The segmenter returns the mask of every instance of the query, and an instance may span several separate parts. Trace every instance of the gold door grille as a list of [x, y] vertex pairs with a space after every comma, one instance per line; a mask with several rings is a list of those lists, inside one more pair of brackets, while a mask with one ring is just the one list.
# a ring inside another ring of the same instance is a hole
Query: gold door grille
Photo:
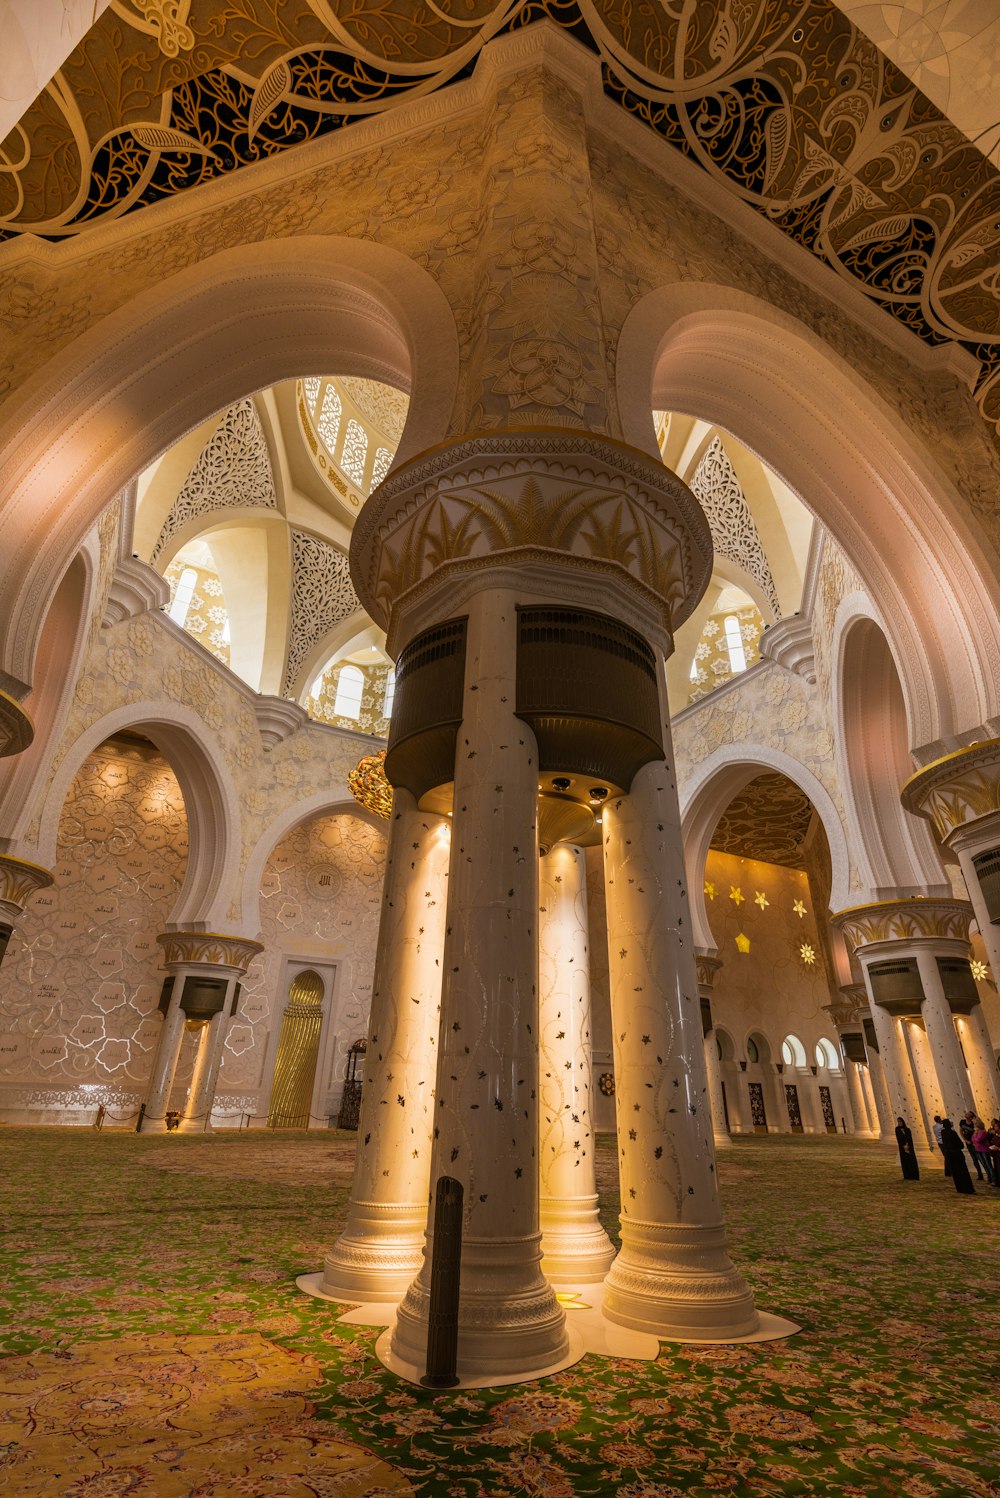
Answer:
[[310, 1119], [310, 1107], [315, 1081], [322, 1021], [323, 982], [315, 972], [308, 970], [297, 975], [291, 983], [281, 1028], [267, 1123], [270, 1128], [308, 1128]]

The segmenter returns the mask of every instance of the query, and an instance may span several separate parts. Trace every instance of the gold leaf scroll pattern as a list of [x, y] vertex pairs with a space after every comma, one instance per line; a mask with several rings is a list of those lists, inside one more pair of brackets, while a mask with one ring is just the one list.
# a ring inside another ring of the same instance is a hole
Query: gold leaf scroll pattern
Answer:
[[689, 581], [683, 534], [677, 522], [664, 515], [657, 516], [637, 498], [586, 484], [570, 485], [544, 495], [535, 475], [526, 475], [503, 487], [481, 485], [433, 497], [421, 507], [417, 516], [397, 516], [382, 541], [376, 597], [387, 614], [394, 600], [448, 563], [467, 562], [516, 549], [556, 551], [592, 561], [615, 561], [675, 607], [687, 596]]
[[[125, 13], [117, 6], [102, 17], [10, 138], [0, 174], [0, 231], [63, 235], [175, 192], [364, 115], [387, 109], [397, 97], [427, 94], [451, 80], [496, 33], [547, 15], [600, 53], [607, 92], [929, 342], [958, 339], [984, 362], [977, 398], [987, 420], [1000, 421], [1000, 356], [995, 264], [1000, 235], [1000, 178], [952, 124], [882, 56], [831, 0], [722, 0], [714, 5], [670, 7], [644, 2], [623, 9], [615, 0], [500, 0], [456, 21], [436, 5], [407, 8], [404, 20], [390, 7], [359, 7], [340, 20], [323, 0], [285, 0], [280, 11], [265, 3], [255, 9], [253, 34], [242, 11], [189, 18], [198, 45], [166, 72], [115, 39]], [[129, 118], [119, 75], [128, 63], [145, 86], [126, 97], [148, 99], [146, 118]], [[139, 147], [135, 127], [177, 129], [186, 145]], [[254, 57], [266, 59], [257, 77], [251, 72]], [[93, 82], [106, 75], [106, 97]], [[330, 39], [315, 39], [318, 22]]]
[[968, 941], [970, 923], [973, 917], [973, 907], [966, 902], [929, 899], [916, 899], [907, 901], [885, 902], [842, 912], [833, 917], [848, 944], [855, 949], [885, 941], [902, 941], [923, 938], [938, 938]]

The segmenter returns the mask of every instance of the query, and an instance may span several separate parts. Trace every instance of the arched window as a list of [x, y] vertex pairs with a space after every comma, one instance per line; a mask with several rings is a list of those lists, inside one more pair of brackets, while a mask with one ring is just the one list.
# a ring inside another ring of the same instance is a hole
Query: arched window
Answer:
[[320, 379], [313, 377], [304, 380], [303, 387], [307, 405], [310, 412], [314, 411], [319, 393], [320, 385]]
[[747, 1042], [746, 1048], [748, 1061], [751, 1063], [755, 1063], [759, 1062], [760, 1058], [758, 1046], [751, 1037]]
[[832, 1071], [840, 1069], [840, 1060], [835, 1048], [828, 1038], [822, 1037], [816, 1045], [815, 1056], [817, 1065]]
[[788, 1035], [782, 1043], [782, 1058], [786, 1065], [804, 1068], [807, 1064], [806, 1052], [800, 1040], [795, 1035]]
[[339, 675], [334, 706], [335, 716], [358, 720], [360, 716], [364, 684], [364, 675], [358, 667], [347, 665], [342, 668]]
[[390, 719], [393, 709], [396, 677], [395, 670], [391, 668], [386, 679], [382, 708], [382, 714], [385, 719]]
[[340, 465], [344, 472], [359, 486], [363, 484], [367, 454], [368, 440], [366, 432], [359, 422], [352, 418], [348, 423], [344, 441], [343, 451], [340, 457]]
[[187, 567], [181, 573], [168, 613], [172, 621], [183, 627], [188, 613], [197, 582], [197, 572], [195, 568]]
[[339, 396], [333, 386], [328, 386], [324, 395], [322, 406], [317, 422], [317, 432], [331, 456], [334, 454], [339, 434], [342, 411], [342, 404]]
[[747, 667], [746, 655], [743, 642], [740, 621], [735, 615], [727, 615], [724, 620], [725, 643], [729, 658], [730, 668], [733, 673], [741, 673], [746, 671]]
[[391, 450], [381, 446], [376, 452], [373, 465], [370, 488], [374, 489], [385, 477], [392, 462], [393, 455]]

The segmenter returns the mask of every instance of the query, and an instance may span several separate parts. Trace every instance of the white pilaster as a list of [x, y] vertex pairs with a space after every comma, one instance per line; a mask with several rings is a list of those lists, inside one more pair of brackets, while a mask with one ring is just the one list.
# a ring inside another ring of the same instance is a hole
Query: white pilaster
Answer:
[[616, 1253], [598, 1218], [594, 1139], [590, 1108], [591, 1074], [591, 997], [584, 850], [569, 844], [558, 844], [540, 861], [539, 928], [539, 1160], [543, 1271], [551, 1281], [573, 1283], [602, 1282]]
[[[452, 836], [431, 1180], [447, 1175], [460, 1179], [465, 1189], [458, 1360], [459, 1375], [522, 1375], [557, 1364], [570, 1353], [565, 1316], [542, 1272], [538, 1198], [538, 856], [536, 814], [538, 771], [534, 734], [515, 714], [517, 637], [514, 593], [494, 587], [469, 599], [463, 720], [456, 750]], [[424, 1265], [400, 1304], [392, 1340], [392, 1355], [410, 1366], [422, 1364], [426, 1349], [433, 1233], [429, 1227]]]
[[[638, 770], [629, 795], [610, 802], [604, 813], [611, 998], [616, 1060], [622, 1248], [606, 1280], [604, 1314], [619, 1324], [687, 1340], [749, 1335], [760, 1325], [749, 1288], [729, 1258], [718, 1194], [694, 952], [687, 897], [676, 785], [669, 762], [655, 761]], [[665, 748], [670, 755], [669, 726], [665, 726]]]
[[448, 824], [442, 817], [419, 810], [410, 791], [398, 787], [394, 792], [376, 960], [354, 1183], [345, 1229], [327, 1256], [320, 1285], [324, 1294], [348, 1301], [397, 1303], [421, 1267], [427, 1219], [442, 967], [447, 903], [447, 878], [450, 841]]

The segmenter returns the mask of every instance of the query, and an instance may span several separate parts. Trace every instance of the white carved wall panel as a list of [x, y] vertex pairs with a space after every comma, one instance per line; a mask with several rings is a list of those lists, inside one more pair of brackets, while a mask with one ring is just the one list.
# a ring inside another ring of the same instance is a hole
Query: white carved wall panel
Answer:
[[152, 559], [155, 563], [174, 535], [196, 517], [220, 510], [255, 507], [277, 510], [277, 499], [269, 455], [261, 423], [254, 402], [247, 397], [230, 407], [194, 465], [170, 510], [154, 549]]
[[756, 581], [772, 606], [776, 617], [780, 617], [779, 601], [769, 564], [750, 508], [720, 437], [716, 435], [705, 452], [690, 482], [690, 486], [708, 517], [716, 553], [734, 562]]

